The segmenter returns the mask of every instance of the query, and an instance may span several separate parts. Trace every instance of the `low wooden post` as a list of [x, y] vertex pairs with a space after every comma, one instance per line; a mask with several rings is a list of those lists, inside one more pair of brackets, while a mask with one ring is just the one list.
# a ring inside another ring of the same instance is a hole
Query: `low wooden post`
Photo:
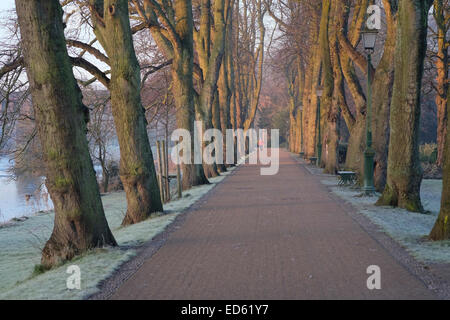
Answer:
[[158, 160], [159, 178], [159, 184], [160, 190], [161, 200], [164, 204], [165, 200], [164, 193], [163, 178], [162, 161], [161, 150], [160, 146], [161, 147], [160, 141], [157, 141], [157, 154]]
[[166, 146], [166, 142], [164, 139], [162, 142], [163, 157], [164, 167], [164, 174], [165, 198], [166, 202], [170, 202], [170, 186], [169, 173], [169, 169], [168, 148], [168, 143]]
[[182, 198], [182, 193], [181, 176], [181, 171], [179, 161], [179, 154], [178, 141], [176, 144], [177, 166], [177, 186], [178, 198]]

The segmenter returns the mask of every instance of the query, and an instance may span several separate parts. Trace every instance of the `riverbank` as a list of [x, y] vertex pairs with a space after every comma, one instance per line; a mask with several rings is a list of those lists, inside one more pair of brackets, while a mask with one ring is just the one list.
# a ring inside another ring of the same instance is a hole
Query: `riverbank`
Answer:
[[[173, 201], [165, 206], [165, 212], [156, 214], [150, 219], [141, 223], [123, 228], [120, 224], [126, 212], [126, 198], [124, 192], [111, 193], [102, 197], [106, 216], [109, 225], [119, 245], [119, 248], [105, 248], [97, 249], [64, 265], [41, 274], [33, 269], [40, 263], [41, 251], [46, 241], [50, 236], [53, 227], [54, 213], [40, 214], [16, 222], [10, 223], [0, 228], [0, 299], [81, 299], [96, 292], [98, 283], [113, 273], [115, 269], [135, 255], [137, 250], [142, 244], [151, 239], [161, 232], [174, 221], [177, 216], [192, 205], [212, 189], [232, 172], [231, 170], [222, 176], [210, 179], [211, 184], [193, 188], [185, 192], [182, 199]], [[66, 285], [67, 275], [66, 270], [69, 265], [78, 265], [81, 270], [81, 290], [68, 290]]]

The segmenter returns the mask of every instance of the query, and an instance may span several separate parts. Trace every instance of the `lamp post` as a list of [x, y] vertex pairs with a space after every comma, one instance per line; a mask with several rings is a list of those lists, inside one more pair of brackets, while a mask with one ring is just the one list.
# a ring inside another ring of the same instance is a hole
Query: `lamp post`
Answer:
[[366, 195], [370, 195], [375, 192], [374, 181], [374, 159], [375, 153], [372, 147], [372, 130], [371, 126], [372, 118], [372, 85], [371, 62], [371, 56], [374, 51], [378, 32], [375, 28], [375, 30], [366, 30], [362, 32], [363, 41], [365, 50], [368, 56], [367, 73], [367, 102], [366, 125], [366, 149], [364, 153], [364, 183], [363, 190]]
[[316, 90], [316, 94], [318, 98], [317, 117], [318, 138], [317, 143], [317, 148], [316, 152], [317, 158], [317, 166], [320, 166], [321, 160], [322, 149], [321, 134], [321, 123], [320, 125], [321, 119], [321, 113], [320, 109], [321, 105], [321, 101], [320, 101], [323, 94], [323, 89], [320, 85]]

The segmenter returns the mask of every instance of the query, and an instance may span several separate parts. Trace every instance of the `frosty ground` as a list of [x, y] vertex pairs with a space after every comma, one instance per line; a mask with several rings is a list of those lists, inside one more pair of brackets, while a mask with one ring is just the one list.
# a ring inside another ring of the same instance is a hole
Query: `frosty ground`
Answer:
[[[142, 244], [151, 239], [161, 232], [183, 211], [188, 208], [232, 172], [231, 170], [222, 176], [210, 179], [211, 184], [193, 188], [183, 193], [183, 198], [164, 205], [165, 212], [156, 214], [150, 219], [138, 224], [126, 227], [119, 226], [126, 212], [126, 198], [123, 192], [112, 193], [102, 197], [106, 216], [110, 227], [119, 245], [119, 248], [103, 248], [94, 250], [62, 266], [40, 274], [34, 267], [40, 263], [41, 252], [46, 240], [50, 237], [53, 226], [54, 213], [51, 212], [30, 217], [20, 222], [15, 221], [0, 227], [0, 299], [81, 299], [98, 291], [97, 286], [100, 281], [106, 278], [124, 262], [136, 255], [137, 250]], [[66, 271], [69, 265], [78, 265], [81, 270], [81, 290], [67, 290], [66, 281], [69, 275]]]
[[371, 197], [361, 196], [361, 190], [356, 188], [337, 186], [338, 181], [336, 177], [327, 175], [323, 175], [321, 182], [330, 188], [332, 192], [350, 204], [361, 214], [365, 216], [378, 226], [392, 238], [398, 242], [414, 257], [419, 261], [427, 263], [450, 263], [450, 241], [433, 242], [426, 239], [432, 229], [439, 213], [442, 189], [442, 180], [423, 180], [421, 188], [421, 199], [425, 210], [425, 214], [409, 212], [403, 209], [389, 207], [385, 206], [381, 207], [374, 205], [380, 195], [377, 194]]

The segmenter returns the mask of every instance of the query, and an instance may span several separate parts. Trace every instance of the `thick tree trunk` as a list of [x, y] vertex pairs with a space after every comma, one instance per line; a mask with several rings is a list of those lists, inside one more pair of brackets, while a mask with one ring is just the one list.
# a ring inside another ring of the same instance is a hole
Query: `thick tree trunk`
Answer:
[[[323, 135], [322, 144], [322, 148], [321, 166], [325, 168], [325, 172], [333, 174], [337, 171], [338, 167], [337, 146], [338, 148], [338, 132], [337, 121], [339, 114], [339, 107], [334, 101], [335, 81], [332, 61], [336, 57], [332, 57], [335, 48], [336, 38], [334, 35], [334, 24], [330, 24], [331, 0], [325, 0], [322, 4], [322, 13], [319, 36], [321, 50], [322, 64], [322, 74], [324, 86], [323, 95], [321, 101], [321, 124]], [[330, 47], [333, 48], [333, 52], [330, 51]]]
[[22, 45], [32, 97], [39, 137], [46, 166], [46, 183], [55, 208], [55, 220], [53, 232], [42, 252], [41, 264], [46, 268], [56, 266], [92, 248], [116, 244], [105, 217], [92, 162], [90, 158], [86, 136], [86, 121], [88, 117], [88, 110], [82, 103], [82, 96], [74, 78], [65, 42], [61, 6], [57, 0], [38, 1], [34, 0], [16, 0], [16, 6], [22, 38]]
[[[338, 153], [339, 135], [339, 127], [340, 107], [346, 103], [345, 98], [344, 84], [339, 57], [339, 46], [336, 27], [337, 20], [334, 18], [328, 32], [329, 40], [329, 50], [330, 59], [333, 75], [333, 88], [331, 105], [327, 114], [327, 127], [325, 135], [326, 142], [326, 146], [323, 154], [325, 155], [325, 173], [335, 174], [339, 169]], [[334, 4], [331, 9], [330, 17], [335, 16], [336, 10], [336, 4]]]
[[353, 10], [352, 19], [349, 27], [348, 19], [351, 13], [351, 8], [341, 1], [336, 2], [336, 16], [338, 20], [337, 28], [339, 41], [342, 48], [339, 52], [342, 72], [354, 102], [355, 108], [354, 116], [350, 111], [346, 104], [341, 107], [350, 134], [345, 167], [358, 173], [361, 180], [364, 165], [363, 156], [365, 149], [365, 128], [366, 120], [365, 116], [366, 112], [366, 100], [353, 63], [351, 60], [351, 53], [345, 45], [347, 43], [351, 48], [355, 48], [360, 38], [361, 28], [364, 22], [369, 1], [367, 0], [357, 1], [357, 3]]
[[309, 29], [309, 43], [314, 44], [309, 48], [308, 67], [305, 74], [305, 85], [302, 99], [303, 101], [303, 115], [304, 151], [306, 156], [309, 157], [315, 156], [316, 152], [316, 134], [317, 112], [318, 101], [316, 92], [318, 84], [317, 80], [319, 77], [321, 61], [320, 48], [317, 44], [319, 36], [319, 17], [312, 17]]
[[[450, 130], [448, 122], [446, 132], [445, 145], [443, 159], [443, 184], [440, 213], [437, 220], [430, 234], [430, 239], [435, 240], [445, 240], [450, 239], [450, 223], [449, 219], [450, 213]], [[449, 103], [447, 100], [447, 117], [450, 117], [450, 110]]]
[[448, 29], [448, 12], [449, 8], [445, 5], [443, 0], [434, 0], [434, 15], [437, 25], [438, 47], [437, 56], [435, 61], [437, 72], [436, 84], [437, 90], [436, 100], [437, 110], [437, 118], [438, 122], [437, 131], [437, 142], [438, 148], [437, 165], [442, 166], [443, 162], [444, 148], [448, 118], [447, 114], [448, 84], [448, 47], [449, 43], [446, 36]]
[[378, 202], [379, 205], [389, 205], [401, 207], [410, 211], [419, 212], [424, 211], [420, 199], [420, 189], [422, 178], [422, 169], [420, 165], [418, 145], [419, 141], [420, 101], [421, 84], [426, 46], [428, 11], [433, 1], [400, 0], [396, 49], [395, 58], [395, 73], [394, 88], [390, 113], [390, 125], [391, 131], [389, 148], [387, 182], [384, 192]]
[[181, 53], [176, 55], [173, 62], [172, 67], [173, 90], [176, 109], [177, 110], [176, 114], [177, 128], [188, 130], [191, 134], [191, 163], [181, 163], [182, 175], [182, 183], [183, 191], [195, 186], [209, 183], [205, 175], [202, 164], [194, 164], [194, 146], [195, 142], [193, 133], [194, 129], [195, 111], [193, 95], [193, 85], [192, 78], [193, 58], [192, 51], [187, 48], [183, 48]]
[[150, 146], [147, 131], [147, 125], [144, 109], [141, 102], [140, 91], [140, 67], [135, 54], [128, 13], [128, 0], [92, 0], [97, 13], [93, 15], [94, 32], [109, 57], [111, 68], [111, 79], [109, 87], [111, 95], [111, 105], [120, 148], [120, 177], [123, 184], [127, 199], [127, 212], [122, 225], [134, 224], [145, 220], [153, 213], [163, 210], [157, 181], [152, 152]]
[[376, 69], [372, 86], [373, 92], [372, 98], [373, 114], [372, 120], [373, 142], [373, 148], [375, 152], [375, 159], [374, 182], [376, 189], [381, 193], [384, 189], [386, 184], [388, 151], [389, 143], [389, 132], [390, 134], [389, 119], [390, 107], [392, 96], [394, 77], [394, 63], [396, 36], [397, 28], [396, 11], [395, 7], [391, 5], [391, 1], [384, 0], [384, 7], [386, 12], [387, 32], [382, 59]]

